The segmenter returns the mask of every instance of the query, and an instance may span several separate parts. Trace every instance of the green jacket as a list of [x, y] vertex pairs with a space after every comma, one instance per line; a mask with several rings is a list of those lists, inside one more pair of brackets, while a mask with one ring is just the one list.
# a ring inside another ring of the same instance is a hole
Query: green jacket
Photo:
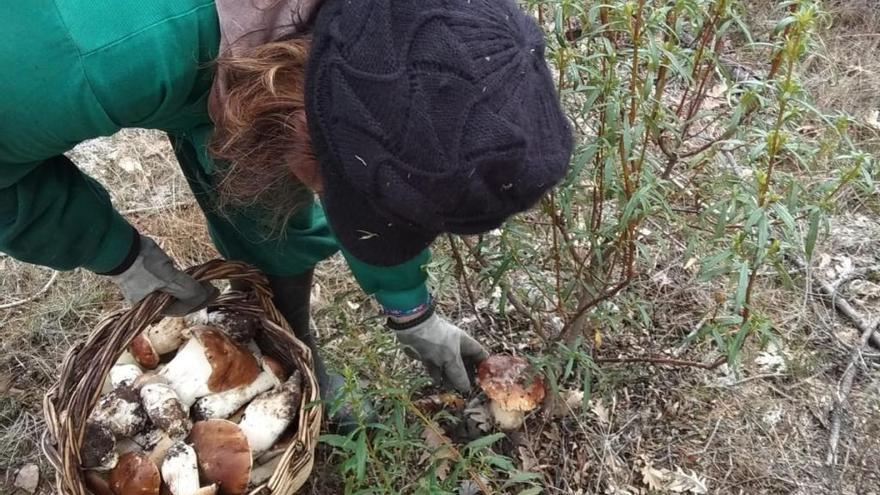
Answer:
[[[110, 135], [125, 127], [159, 129], [168, 132], [186, 177], [206, 215], [212, 237], [223, 256], [250, 262], [272, 275], [290, 275], [303, 272], [339, 249], [318, 204], [302, 209], [279, 236], [266, 236], [257, 212], [242, 211], [232, 216], [216, 214], [213, 190], [216, 168], [204, 149], [212, 128], [205, 103], [213, 80], [212, 61], [217, 55], [220, 36], [214, 0], [157, 0], [129, 2], [110, 0], [30, 0], [0, 2], [0, 143], [0, 250], [22, 261], [64, 270], [81, 267], [97, 272], [110, 271], [123, 261], [131, 244], [131, 226], [112, 206], [107, 192], [62, 155], [83, 140]], [[344, 254], [361, 286], [388, 309], [406, 310], [427, 301], [424, 267], [429, 257], [427, 251], [415, 259], [395, 267], [373, 267]]]

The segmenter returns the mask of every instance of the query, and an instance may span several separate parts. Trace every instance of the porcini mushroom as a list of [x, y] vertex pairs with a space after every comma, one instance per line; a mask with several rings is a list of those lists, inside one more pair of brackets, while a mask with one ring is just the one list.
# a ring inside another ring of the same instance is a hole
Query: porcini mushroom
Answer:
[[296, 416], [301, 398], [302, 378], [298, 370], [282, 386], [264, 393], [252, 401], [246, 408], [242, 419], [239, 425], [247, 440], [254, 455], [258, 455], [272, 447]]
[[480, 363], [478, 370], [478, 383], [490, 399], [490, 410], [498, 426], [503, 430], [513, 430], [518, 428], [523, 424], [524, 413], [535, 409], [543, 399], [545, 392], [542, 378], [531, 371], [531, 367], [526, 359], [516, 356], [494, 355]]
[[104, 395], [90, 415], [90, 421], [104, 425], [114, 434], [120, 437], [131, 437], [145, 430], [148, 425], [148, 420], [146, 412], [142, 406], [138, 393], [131, 386], [121, 386]]
[[116, 495], [159, 495], [161, 482], [159, 471], [155, 464], [146, 456], [136, 453], [127, 453], [120, 457], [118, 464], [110, 474], [109, 483], [112, 490]]
[[202, 482], [209, 484], [218, 484], [221, 495], [240, 495], [246, 492], [248, 486], [253, 459], [246, 437], [238, 426], [228, 421], [215, 419], [195, 423], [191, 432], [189, 440], [195, 450]]
[[194, 417], [198, 420], [213, 419], [224, 419], [228, 418], [258, 395], [271, 389], [280, 383], [278, 379], [272, 371], [263, 371], [253, 382], [237, 388], [214, 394], [208, 395], [197, 400], [192, 408]]
[[211, 327], [203, 326], [191, 329], [192, 337], [178, 352], [162, 371], [161, 375], [168, 379], [171, 387], [177, 394], [180, 401], [185, 409], [189, 409], [198, 398], [248, 385], [258, 378], [261, 372], [258, 361], [244, 346], [235, 343], [221, 331]]
[[124, 386], [131, 386], [137, 378], [143, 374], [143, 372], [140, 367], [135, 364], [117, 364], [112, 367], [109, 374], [110, 383], [112, 388], [115, 389]]
[[148, 338], [142, 333], [134, 338], [128, 348], [128, 350], [140, 366], [146, 369], [155, 369], [158, 365], [160, 361], [160, 356]]
[[277, 377], [280, 382], [285, 382], [289, 376], [281, 362], [276, 359], [272, 357], [267, 355], [263, 355], [262, 357], [264, 368], [269, 370]]
[[162, 477], [172, 495], [207, 495], [216, 493], [218, 486], [214, 484], [202, 488], [199, 483], [199, 474], [196, 454], [192, 447], [181, 441], [177, 441], [169, 450], [161, 469]]
[[168, 384], [165, 378], [156, 376], [140, 388], [140, 394], [145, 410], [153, 425], [164, 431], [170, 437], [174, 439], [185, 437], [192, 426], [187, 413], [174, 390]]
[[144, 332], [147, 339], [151, 344], [156, 353], [160, 355], [165, 355], [178, 349], [187, 341], [186, 332], [188, 325], [186, 319], [182, 317], [169, 317], [162, 320], [149, 328]]
[[207, 314], [207, 324], [219, 328], [233, 340], [238, 343], [244, 343], [252, 340], [260, 326], [260, 322], [258, 317], [247, 313], [233, 313], [222, 311], [215, 311]]
[[116, 467], [119, 459], [116, 450], [116, 441], [114, 435], [107, 426], [96, 422], [89, 421], [86, 425], [83, 441], [80, 451], [81, 462], [83, 468], [99, 471], [108, 471]]
[[95, 495], [115, 495], [111, 489], [107, 480], [95, 471], [86, 471], [84, 474], [84, 479], [86, 487]]

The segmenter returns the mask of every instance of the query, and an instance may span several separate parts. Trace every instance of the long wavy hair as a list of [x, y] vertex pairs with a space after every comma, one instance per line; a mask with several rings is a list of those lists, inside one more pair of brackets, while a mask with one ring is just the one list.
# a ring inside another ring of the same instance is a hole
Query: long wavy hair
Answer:
[[209, 144], [209, 152], [221, 162], [221, 178], [218, 184], [221, 211], [233, 208], [258, 206], [269, 214], [271, 225], [281, 229], [294, 213], [312, 199], [312, 189], [319, 187], [318, 168], [312, 149], [306, 122], [304, 98], [305, 72], [310, 45], [310, 36], [304, 35], [293, 39], [264, 44], [216, 61], [218, 69], [225, 73], [225, 95], [213, 115], [215, 129]]

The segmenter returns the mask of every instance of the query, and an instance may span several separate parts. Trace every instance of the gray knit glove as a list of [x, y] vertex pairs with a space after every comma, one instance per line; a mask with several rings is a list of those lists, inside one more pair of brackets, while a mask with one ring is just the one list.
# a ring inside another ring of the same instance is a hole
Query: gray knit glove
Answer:
[[182, 316], [201, 309], [217, 296], [218, 290], [207, 282], [200, 283], [176, 268], [165, 252], [151, 238], [140, 236], [140, 252], [130, 267], [120, 274], [109, 277], [120, 287], [127, 302], [135, 304], [154, 291], [160, 291], [171, 295], [176, 299], [165, 309], [164, 314], [170, 316]]
[[448, 384], [463, 393], [467, 393], [472, 389], [468, 370], [473, 370], [479, 362], [487, 358], [488, 354], [478, 342], [465, 332], [433, 312], [428, 318], [411, 325], [390, 324], [405, 353], [411, 357], [422, 361], [431, 377], [438, 386]]

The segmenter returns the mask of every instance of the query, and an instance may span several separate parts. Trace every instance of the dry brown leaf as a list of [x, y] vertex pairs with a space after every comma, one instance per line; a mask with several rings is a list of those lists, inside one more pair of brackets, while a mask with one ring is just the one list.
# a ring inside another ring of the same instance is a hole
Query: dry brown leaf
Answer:
[[422, 437], [427, 447], [431, 450], [422, 454], [419, 461], [421, 463], [428, 461], [433, 462], [435, 466], [435, 472], [440, 480], [445, 480], [449, 473], [451, 460], [455, 459], [455, 455], [452, 448], [452, 441], [443, 431], [440, 426], [435, 423], [425, 427], [422, 433]]

